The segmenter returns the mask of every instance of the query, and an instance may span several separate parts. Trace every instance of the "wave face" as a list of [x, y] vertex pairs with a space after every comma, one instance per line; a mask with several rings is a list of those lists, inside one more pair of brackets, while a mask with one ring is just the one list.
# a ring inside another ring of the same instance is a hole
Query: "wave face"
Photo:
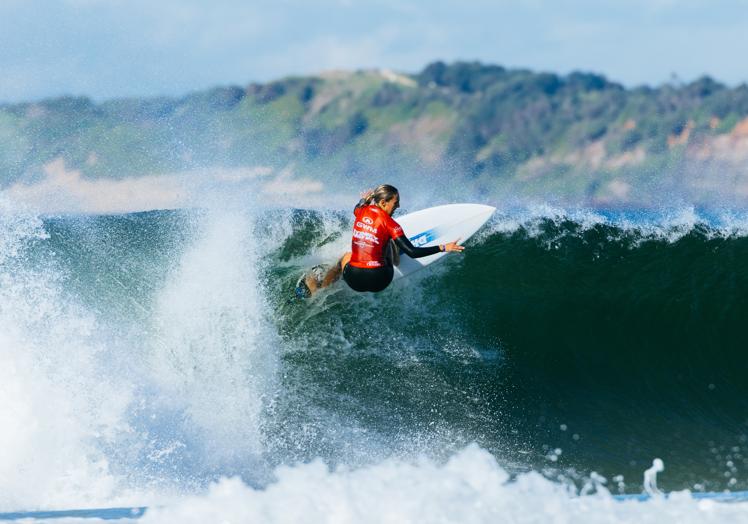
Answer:
[[406, 475], [460, 475], [478, 462], [495, 478], [518, 478], [541, 495], [555, 486], [582, 486], [603, 474], [611, 491], [640, 492], [642, 473], [656, 456], [667, 464], [659, 487], [697, 490], [746, 489], [744, 449], [748, 446], [748, 388], [745, 329], [748, 312], [748, 222], [739, 216], [715, 216], [690, 210], [670, 215], [559, 211], [547, 208], [503, 211], [470, 242], [465, 253], [396, 283], [378, 296], [357, 294], [340, 285], [305, 302], [292, 299], [292, 288], [301, 271], [316, 262], [334, 260], [347, 247], [350, 224], [346, 213], [276, 210], [256, 216], [241, 210], [157, 212], [112, 216], [40, 218], [8, 210], [0, 208], [0, 351], [2, 355], [0, 419], [7, 430], [1, 437], [0, 507], [4, 509], [161, 501], [170, 494], [199, 493], [221, 477], [240, 476], [245, 488], [226, 481], [213, 490], [262, 493], [340, 481], [337, 474], [287, 466], [319, 459], [337, 471], [360, 471], [361, 481], [377, 487], [390, 469], [406, 468]]
[[[741, 452], [746, 445], [747, 401], [745, 321], [748, 317], [748, 241], [741, 222], [733, 217], [699, 217], [690, 211], [669, 216], [603, 215], [590, 212], [564, 213], [543, 209], [534, 213], [500, 216], [469, 244], [465, 254], [402, 282], [375, 299], [343, 291], [323, 301], [318, 314], [301, 322], [290, 306], [285, 313], [289, 341], [305, 340], [294, 358], [307, 374], [299, 382], [326, 388], [319, 401], [334, 413], [346, 412], [369, 428], [406, 442], [425, 441], [437, 448], [475, 441], [518, 470], [530, 468], [556, 475], [595, 470], [610, 478], [621, 475], [638, 485], [641, 473], [659, 455], [670, 465], [663, 482], [670, 487], [732, 488], [742, 484], [740, 472], [746, 465]], [[276, 254], [280, 261], [295, 256], [296, 239], [325, 237], [302, 219], [287, 246]]]

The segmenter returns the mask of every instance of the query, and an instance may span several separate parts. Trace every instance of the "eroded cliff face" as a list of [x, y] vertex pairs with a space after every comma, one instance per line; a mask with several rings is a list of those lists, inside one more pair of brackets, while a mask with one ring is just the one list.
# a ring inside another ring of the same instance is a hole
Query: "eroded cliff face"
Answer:
[[685, 146], [683, 169], [683, 173], [695, 190], [706, 192], [715, 192], [722, 193], [724, 197], [730, 197], [748, 200], [748, 117], [738, 123], [730, 132], [689, 142]]
[[[651, 152], [641, 144], [622, 152], [611, 152], [603, 138], [569, 151], [537, 155], [517, 166], [514, 189], [521, 191], [523, 185], [541, 185], [544, 179], [561, 178], [572, 192], [586, 191], [587, 200], [598, 205], [626, 205], [650, 202], [648, 194], [654, 191], [672, 191], [671, 196], [685, 199], [699, 197], [706, 201], [717, 199], [731, 203], [748, 202], [748, 118], [744, 118], [728, 131], [711, 135], [693, 133], [694, 121], [687, 122], [679, 133], [667, 135], [667, 149], [663, 152]], [[636, 129], [636, 121], [630, 120], [625, 123], [626, 130]], [[711, 124], [715, 129], [720, 122], [714, 116]]]
[[736, 124], [730, 132], [692, 142], [684, 141], [686, 148], [686, 156], [690, 161], [707, 164], [719, 163], [722, 167], [728, 167], [737, 171], [748, 171], [748, 117]]

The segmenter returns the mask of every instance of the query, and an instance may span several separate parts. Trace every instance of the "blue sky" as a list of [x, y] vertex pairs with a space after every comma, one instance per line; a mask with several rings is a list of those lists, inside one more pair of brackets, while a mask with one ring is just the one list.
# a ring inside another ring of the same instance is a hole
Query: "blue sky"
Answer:
[[91, 96], [98, 100], [125, 96], [176, 95], [217, 85], [239, 84], [332, 69], [385, 68], [414, 73], [431, 61], [464, 59], [564, 73], [574, 70], [595, 71], [627, 85], [662, 84], [674, 74], [687, 81], [706, 73], [731, 85], [748, 81], [744, 57], [748, 49], [748, 0], [495, 0], [452, 1], [388, 0], [251, 1], [223, 0], [0, 0], [0, 101], [22, 101], [67, 94]]

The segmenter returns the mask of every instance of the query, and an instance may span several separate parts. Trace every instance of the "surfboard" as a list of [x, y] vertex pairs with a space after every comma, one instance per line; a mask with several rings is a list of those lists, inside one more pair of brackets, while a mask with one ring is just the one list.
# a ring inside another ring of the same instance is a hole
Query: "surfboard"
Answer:
[[[485, 224], [495, 211], [495, 207], [477, 204], [449, 204], [425, 209], [394, 218], [400, 224], [409, 240], [417, 247], [424, 247], [448, 243], [460, 239], [459, 244], [463, 243], [473, 235]], [[439, 253], [425, 257], [413, 259], [402, 254], [399, 265], [395, 266], [394, 279], [401, 278], [421, 269], [443, 258], [448, 253]]]
[[[458, 240], [461, 245], [478, 231], [488, 220], [495, 211], [495, 207], [479, 204], [449, 204], [425, 209], [394, 218], [403, 229], [404, 233], [416, 247], [424, 247], [447, 243]], [[412, 259], [403, 253], [399, 258], [399, 263], [395, 266], [394, 279], [402, 278], [442, 259], [447, 253], [443, 252], [417, 259]], [[307, 275], [313, 274], [319, 285], [329, 265], [318, 265], [301, 275], [295, 286], [295, 296], [302, 299], [307, 298], [311, 295], [305, 281]]]

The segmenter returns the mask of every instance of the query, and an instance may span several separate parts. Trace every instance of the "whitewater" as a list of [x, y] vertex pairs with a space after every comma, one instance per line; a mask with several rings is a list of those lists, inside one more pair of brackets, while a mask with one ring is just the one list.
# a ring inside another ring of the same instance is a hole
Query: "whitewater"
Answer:
[[[315, 263], [333, 260], [349, 243], [350, 211], [230, 206], [111, 215], [37, 215], [0, 199], [0, 513], [106, 507], [149, 507], [137, 522], [748, 522], [746, 504], [693, 499], [689, 493], [748, 490], [748, 416], [744, 326], [748, 313], [748, 217], [738, 212], [711, 212], [690, 207], [666, 211], [626, 212], [544, 205], [504, 208], [467, 246], [468, 250], [375, 296], [358, 295], [340, 285], [307, 303], [293, 299], [292, 286], [301, 271]], [[615, 499], [615, 495], [642, 493], [644, 473], [657, 457], [665, 460], [658, 487], [675, 494], [643, 501]]]

